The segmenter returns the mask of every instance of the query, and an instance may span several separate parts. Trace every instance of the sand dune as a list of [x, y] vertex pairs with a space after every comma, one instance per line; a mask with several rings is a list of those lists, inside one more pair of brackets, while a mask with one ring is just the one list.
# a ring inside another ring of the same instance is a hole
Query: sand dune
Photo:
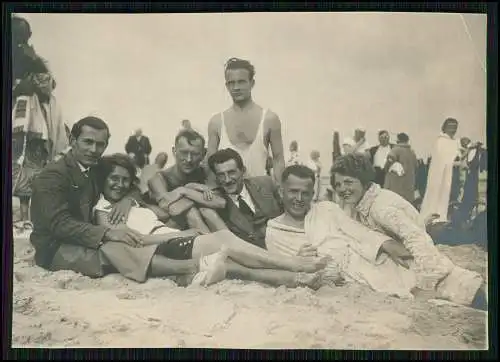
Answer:
[[[316, 348], [339, 349], [481, 349], [486, 347], [486, 316], [484, 312], [458, 306], [406, 301], [375, 293], [362, 287], [353, 285], [339, 288], [323, 288], [316, 292], [306, 289], [271, 288], [257, 284], [238, 281], [226, 281], [206, 289], [193, 287], [179, 288], [170, 280], [153, 279], [141, 285], [113, 274], [97, 281], [69, 271], [49, 273], [33, 265], [33, 250], [27, 239], [16, 239], [14, 247], [13, 326], [13, 347], [209, 347], [232, 348]], [[485, 262], [486, 254], [473, 246], [445, 247], [444, 251], [462, 265], [486, 273]]]

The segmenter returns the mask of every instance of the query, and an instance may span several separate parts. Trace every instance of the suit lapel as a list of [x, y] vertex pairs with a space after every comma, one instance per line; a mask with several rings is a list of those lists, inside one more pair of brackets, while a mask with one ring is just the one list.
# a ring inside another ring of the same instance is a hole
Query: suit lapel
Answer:
[[229, 221], [239, 229], [244, 230], [248, 232], [253, 232], [253, 224], [251, 223], [234, 203], [230, 197], [226, 197], [227, 203], [227, 207], [228, 217]]
[[91, 209], [96, 200], [92, 198], [98, 194], [97, 185], [91, 170], [86, 177], [82, 172], [78, 164], [70, 151], [66, 156], [66, 165], [68, 168], [72, 183], [71, 186], [71, 197], [78, 197], [78, 203], [81, 213], [86, 221], [91, 215]]
[[255, 214], [266, 214], [268, 209], [267, 204], [265, 200], [270, 197], [266, 191], [258, 184], [252, 181], [252, 179], [245, 179], [245, 185], [255, 206]]

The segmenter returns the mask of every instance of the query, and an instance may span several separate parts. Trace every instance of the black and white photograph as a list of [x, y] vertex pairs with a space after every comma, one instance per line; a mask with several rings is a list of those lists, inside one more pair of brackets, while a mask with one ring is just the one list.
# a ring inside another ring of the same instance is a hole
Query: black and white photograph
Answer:
[[249, 12], [241, 13], [12, 13], [12, 225], [13, 235], [12, 348], [175, 348], [390, 350], [488, 350], [487, 119], [487, 15], [478, 13], [344, 12]]

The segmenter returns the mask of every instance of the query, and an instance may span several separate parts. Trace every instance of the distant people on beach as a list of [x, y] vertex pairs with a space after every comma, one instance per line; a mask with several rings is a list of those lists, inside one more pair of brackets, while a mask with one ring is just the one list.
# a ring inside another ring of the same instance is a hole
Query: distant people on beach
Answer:
[[247, 176], [252, 177], [266, 175], [266, 165], [267, 157], [271, 154], [273, 158], [273, 165], [274, 181], [279, 182], [281, 173], [284, 168], [284, 154], [281, 127], [281, 121], [276, 113], [268, 109], [264, 109], [252, 100], [252, 90], [255, 84], [255, 68], [249, 61], [236, 58], [230, 58], [225, 65], [224, 72], [226, 87], [234, 103], [230, 108], [215, 115], [210, 120], [208, 126], [208, 157], [220, 149], [232, 148], [240, 154], [244, 161]]
[[314, 172], [315, 178], [314, 193], [313, 202], [318, 202], [321, 196], [321, 175], [322, 165], [320, 159], [320, 154], [318, 150], [313, 150], [310, 154], [310, 158], [306, 165], [308, 167]]
[[56, 83], [52, 74], [48, 68], [46, 61], [35, 52], [29, 41], [32, 34], [30, 25], [25, 19], [15, 16], [12, 20], [12, 59], [13, 85], [12, 94], [13, 98], [12, 121], [12, 194], [20, 199], [20, 220], [16, 220], [13, 226], [17, 232], [30, 232], [33, 226], [30, 220], [30, 200], [32, 193], [32, 183], [34, 179], [48, 163], [52, 162], [67, 149], [69, 141], [66, 132], [61, 110], [53, 93]]
[[156, 173], [164, 169], [168, 161], [168, 154], [165, 152], [159, 152], [155, 158], [154, 163], [144, 166], [140, 174], [139, 183], [139, 188], [141, 192], [143, 198], [151, 199], [151, 194], [150, 196], [148, 184], [150, 179], [154, 177]]
[[375, 169], [376, 175], [375, 182], [382, 186], [384, 185], [386, 173], [387, 169], [386, 170], [387, 159], [390, 152], [394, 145], [390, 143], [390, 136], [388, 130], [381, 130], [378, 134], [379, 145], [371, 147], [368, 151], [370, 156], [370, 159]]
[[370, 147], [370, 146], [366, 138], [366, 131], [364, 127], [359, 127], [355, 129], [353, 139], [355, 143], [352, 152], [359, 153], [364, 153], [369, 151]]
[[[405, 133], [399, 133], [397, 136], [397, 144], [392, 148], [387, 156], [386, 166], [383, 168], [388, 171], [385, 175], [385, 181], [383, 187], [396, 193], [413, 205], [415, 201], [415, 195], [416, 187], [415, 183], [416, 179], [416, 173], [418, 166], [418, 162], [417, 157], [410, 144], [409, 136]], [[377, 178], [377, 170], [375, 170], [376, 176]]]
[[299, 146], [297, 140], [292, 140], [289, 146], [289, 150], [290, 154], [287, 160], [286, 165], [286, 166], [297, 165], [302, 163], [300, 158], [299, 151]]
[[447, 118], [443, 123], [441, 129], [441, 133], [437, 140], [431, 155], [431, 159], [426, 190], [421, 207], [420, 212], [424, 219], [434, 214], [438, 216], [436, 221], [440, 221], [445, 222], [449, 221], [448, 216], [449, 206], [451, 195], [453, 172], [454, 165], [458, 162], [456, 157], [460, 157], [459, 144], [455, 137], [458, 127], [458, 121], [453, 118]]
[[126, 143], [125, 148], [126, 153], [134, 160], [136, 164], [141, 170], [145, 165], [149, 164], [149, 157], [151, 153], [152, 149], [150, 141], [148, 137], [144, 135], [142, 129], [138, 128], [133, 135], [129, 137]]
[[179, 131], [180, 132], [186, 130], [193, 130], [191, 123], [192, 122], [188, 119], [183, 119], [181, 123], [181, 127]]

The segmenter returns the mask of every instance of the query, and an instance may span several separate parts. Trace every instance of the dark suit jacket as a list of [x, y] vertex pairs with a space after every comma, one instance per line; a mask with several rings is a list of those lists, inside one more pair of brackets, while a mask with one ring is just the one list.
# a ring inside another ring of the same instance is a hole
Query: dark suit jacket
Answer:
[[126, 144], [125, 149], [127, 153], [133, 153], [136, 157], [135, 159], [138, 167], [142, 168], [147, 164], [149, 164], [149, 154], [151, 153], [152, 149], [149, 138], [146, 136], [141, 137], [140, 141], [137, 140], [136, 136], [130, 136]]
[[234, 203], [229, 196], [225, 195], [227, 203], [226, 208], [220, 211], [220, 215], [228, 227], [228, 229], [240, 238], [261, 248], [265, 248], [265, 234], [267, 221], [282, 214], [283, 210], [281, 202], [275, 186], [270, 176], [260, 176], [246, 179], [245, 184], [254, 203], [256, 210], [254, 217], [250, 218], [244, 215]]
[[84, 176], [70, 151], [62, 158], [56, 162], [48, 165], [33, 181], [33, 192], [31, 202], [31, 219], [34, 226], [30, 239], [35, 249], [35, 260], [36, 264], [46, 269], [52, 270], [69, 269], [93, 277], [98, 277], [104, 274], [103, 268], [107, 264], [103, 260], [99, 250], [99, 245], [107, 228], [103, 226], [92, 225], [92, 213], [99, 196], [99, 192], [93, 175]]
[[[380, 146], [381, 145], [376, 145], [378, 146], [374, 146], [369, 149], [370, 159], [370, 160], [373, 165], [374, 159], [374, 157]], [[392, 149], [394, 146], [394, 144], [389, 144], [390, 148]]]

